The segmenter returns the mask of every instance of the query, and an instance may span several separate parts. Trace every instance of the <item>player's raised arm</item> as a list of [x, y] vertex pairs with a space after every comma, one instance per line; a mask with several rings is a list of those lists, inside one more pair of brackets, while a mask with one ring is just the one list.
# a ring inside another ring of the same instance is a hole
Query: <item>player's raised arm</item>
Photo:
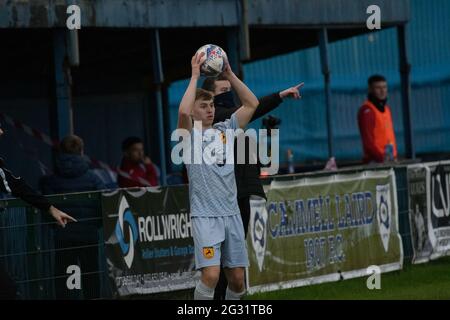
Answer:
[[253, 93], [232, 71], [228, 62], [226, 62], [227, 64], [223, 72], [223, 76], [230, 82], [232, 87], [237, 94], [242, 104], [242, 106], [236, 111], [236, 115], [238, 122], [240, 128], [245, 128], [248, 123], [251, 119], [259, 104], [259, 101]]
[[191, 79], [179, 106], [178, 121], [178, 128], [182, 128], [186, 129], [190, 131], [192, 127], [191, 111], [194, 105], [195, 99], [196, 94], [197, 82], [200, 76], [200, 65], [205, 61], [204, 53], [196, 53], [192, 58], [191, 62], [192, 72]]

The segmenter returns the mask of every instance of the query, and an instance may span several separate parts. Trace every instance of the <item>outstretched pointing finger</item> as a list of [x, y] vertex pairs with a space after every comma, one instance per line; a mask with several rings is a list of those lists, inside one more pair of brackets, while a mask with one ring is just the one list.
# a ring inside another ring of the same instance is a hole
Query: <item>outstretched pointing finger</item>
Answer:
[[75, 222], [78, 222], [76, 219], [69, 215], [65, 214], [64, 213], [63, 217], [68, 220]]
[[303, 87], [304, 86], [304, 82], [303, 82], [299, 84], [294, 87], [294, 88], [299, 89]]

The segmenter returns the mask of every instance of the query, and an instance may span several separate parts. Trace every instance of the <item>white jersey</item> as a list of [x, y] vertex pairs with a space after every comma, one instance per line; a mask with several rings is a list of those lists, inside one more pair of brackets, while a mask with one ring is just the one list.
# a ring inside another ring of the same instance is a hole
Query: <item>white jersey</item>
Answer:
[[[191, 152], [194, 153], [194, 141], [197, 135], [203, 135], [201, 149], [202, 155], [208, 154], [208, 148], [213, 148], [218, 144], [222, 144], [222, 150], [221, 154], [213, 154], [215, 160], [209, 161], [202, 156], [201, 163], [197, 164], [196, 163], [186, 164], [189, 181], [190, 204], [192, 217], [218, 217], [235, 215], [240, 213], [237, 200], [237, 190], [234, 169], [234, 149], [233, 147], [234, 139], [227, 139], [226, 132], [227, 129], [235, 130], [239, 128], [235, 112], [231, 118], [213, 125], [213, 130], [202, 131], [194, 127], [191, 133]], [[231, 161], [228, 164], [227, 159]]]

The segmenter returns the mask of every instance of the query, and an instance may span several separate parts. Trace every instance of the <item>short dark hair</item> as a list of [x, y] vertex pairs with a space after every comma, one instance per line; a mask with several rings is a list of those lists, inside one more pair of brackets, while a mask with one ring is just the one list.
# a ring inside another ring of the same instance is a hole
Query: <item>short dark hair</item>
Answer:
[[215, 82], [218, 81], [227, 80], [221, 73], [219, 76], [215, 77], [207, 77], [204, 81], [202, 85], [202, 89], [213, 92], [215, 91]]
[[124, 141], [123, 139], [122, 146], [122, 151], [126, 151], [132, 146], [135, 144], [139, 143], [143, 143], [143, 141], [141, 138], [134, 136], [129, 136], [131, 137], [127, 137]]
[[200, 100], [213, 100], [214, 98], [213, 93], [204, 89], [200, 88], [197, 88], [196, 91], [195, 101]]
[[376, 74], [371, 76], [370, 76], [368, 80], [368, 84], [370, 87], [373, 83], [378, 82], [385, 82], [387, 81], [385, 77], [382, 75]]
[[80, 155], [82, 154], [84, 147], [84, 143], [82, 139], [78, 136], [74, 135], [69, 135], [65, 137], [64, 137], [60, 143], [60, 150], [62, 153]]

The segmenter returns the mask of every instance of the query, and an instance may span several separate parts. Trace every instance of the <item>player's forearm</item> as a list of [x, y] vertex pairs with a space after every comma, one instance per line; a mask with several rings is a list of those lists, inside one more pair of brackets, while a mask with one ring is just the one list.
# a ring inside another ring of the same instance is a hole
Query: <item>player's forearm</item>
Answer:
[[252, 92], [234, 73], [231, 74], [227, 76], [227, 77], [230, 82], [233, 89], [234, 89], [238, 96], [243, 106], [247, 108], [255, 109], [255, 111], [259, 104], [259, 102], [257, 98]]
[[195, 99], [196, 90], [198, 78], [193, 76], [191, 79], [183, 97], [180, 103], [179, 110], [179, 114], [185, 116], [190, 116], [192, 106], [194, 105]]
[[180, 103], [178, 117], [178, 128], [183, 128], [189, 130], [192, 128], [191, 111], [195, 101], [196, 87], [198, 78], [193, 76]]

